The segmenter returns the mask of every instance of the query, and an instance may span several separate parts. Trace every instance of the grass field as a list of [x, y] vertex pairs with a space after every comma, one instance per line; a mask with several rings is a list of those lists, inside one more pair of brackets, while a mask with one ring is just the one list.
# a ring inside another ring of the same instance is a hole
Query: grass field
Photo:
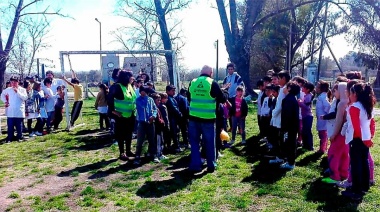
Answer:
[[[361, 203], [351, 203], [340, 195], [340, 189], [321, 183], [321, 164], [326, 159], [318, 157], [312, 152], [302, 153], [297, 159], [296, 168], [289, 172], [283, 172], [275, 167], [269, 167], [247, 152], [245, 147], [238, 145], [240, 137], [236, 146], [223, 152], [224, 156], [219, 161], [217, 171], [211, 174], [202, 173], [191, 177], [186, 171], [189, 158], [189, 150], [177, 155], [169, 155], [169, 159], [157, 165], [144, 160], [141, 167], [133, 166], [131, 162], [124, 162], [117, 159], [119, 149], [108, 135], [98, 133], [97, 114], [93, 107], [94, 100], [86, 100], [84, 106], [83, 118], [86, 125], [69, 132], [60, 132], [19, 143], [4, 144], [0, 146], [0, 211], [357, 211], [380, 211], [380, 192], [378, 184], [372, 187]], [[247, 137], [257, 134], [256, 117], [251, 106], [247, 126]], [[379, 165], [380, 148], [378, 144], [371, 149], [376, 165]], [[375, 143], [379, 143], [380, 132], [377, 132]], [[314, 130], [314, 143], [317, 143], [317, 135]], [[376, 169], [376, 180], [380, 177]]]

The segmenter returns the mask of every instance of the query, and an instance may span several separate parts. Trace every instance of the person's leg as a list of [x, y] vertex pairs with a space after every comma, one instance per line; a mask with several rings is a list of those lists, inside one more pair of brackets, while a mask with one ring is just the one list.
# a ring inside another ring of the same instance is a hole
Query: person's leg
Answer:
[[47, 112], [48, 116], [46, 124], [47, 128], [48, 131], [52, 130], [51, 129], [52, 122], [54, 114], [54, 111], [49, 111], [51, 112]]
[[105, 116], [104, 117], [106, 129], [108, 129], [109, 131], [110, 127], [110, 120], [107, 114], [105, 113], [101, 115]]
[[101, 130], [105, 128], [104, 127], [103, 123], [104, 117], [102, 113], [99, 113], [99, 125]]
[[173, 148], [177, 150], [179, 149], [178, 131], [178, 125], [176, 120], [175, 119], [171, 119], [170, 122], [170, 130], [171, 136], [173, 143]]
[[136, 119], [135, 116], [132, 116], [128, 118], [124, 118], [123, 127], [123, 132], [124, 136], [123, 137], [126, 143], [126, 154], [129, 156], [133, 156], [133, 154], [131, 150], [132, 137], [133, 129], [132, 127], [125, 127], [128, 126], [133, 126], [134, 123]]
[[312, 124], [313, 117], [312, 116], [308, 116], [303, 118], [302, 136], [304, 142], [303, 143], [304, 148], [308, 150], [313, 150], [313, 145], [312, 136], [311, 132]]
[[189, 143], [188, 138], [188, 120], [186, 118], [182, 118], [180, 126], [183, 142], [182, 142], [186, 147]]
[[17, 140], [21, 140], [23, 137], [22, 133], [23, 125], [23, 120], [25, 119], [21, 118], [15, 118], [15, 124], [17, 135]]
[[302, 136], [303, 122], [302, 118], [301, 120], [300, 118], [299, 123], [298, 138], [298, 142], [302, 144], [303, 139]]
[[125, 126], [123, 124], [123, 119], [125, 119], [120, 117], [116, 118], [115, 119], [115, 123], [114, 136], [116, 140], [118, 143], [119, 151], [120, 155], [125, 154], [124, 143], [124, 138], [123, 133], [124, 135]]
[[162, 155], [163, 135], [162, 131], [160, 132], [156, 132], [155, 138], [156, 142], [156, 157], [160, 158]]
[[197, 122], [190, 120], [189, 125], [189, 139], [191, 147], [191, 152], [190, 156], [191, 160], [190, 159], [189, 169], [193, 171], [199, 171], [203, 168], [202, 167], [200, 152], [200, 142], [201, 128], [201, 124]]
[[245, 118], [243, 119], [244, 118], [239, 118], [239, 124], [241, 131], [242, 142], [243, 141], [247, 140], [246, 139], [246, 134], [245, 127], [246, 123], [245, 122]]
[[343, 153], [343, 149], [341, 148], [342, 144], [342, 143], [341, 139], [337, 136], [335, 140], [331, 143], [328, 153], [328, 160], [330, 172], [330, 178], [334, 180], [340, 181], [340, 170], [339, 170], [341, 162], [341, 157]]
[[142, 149], [142, 146], [144, 142], [146, 134], [147, 127], [147, 123], [141, 122], [138, 123], [137, 132], [137, 136], [136, 153], [136, 158], [140, 158]]
[[167, 127], [165, 126], [163, 131], [164, 141], [164, 147], [165, 149], [169, 149], [171, 146], [171, 140], [170, 131], [169, 127]]
[[296, 147], [297, 137], [297, 133], [295, 132], [288, 132], [288, 139], [285, 141], [284, 145], [286, 146], [286, 155], [288, 164], [293, 166], [295, 165], [296, 153], [297, 145]]
[[370, 177], [370, 182], [373, 183], [374, 181], [374, 161], [370, 152], [369, 152], [368, 156], [368, 160], [369, 166], [370, 175], [369, 179]]
[[236, 133], [238, 122], [238, 118], [234, 116], [232, 116], [232, 141], [235, 141], [236, 137]]
[[363, 169], [362, 181], [361, 183], [362, 187], [362, 191], [366, 192], [369, 190], [370, 184], [370, 175], [369, 158], [368, 159], [369, 152], [369, 148], [365, 146], [363, 142], [361, 142], [362, 147], [361, 156], [361, 162]]
[[320, 147], [319, 151], [325, 153], [327, 149], [328, 138], [327, 137], [327, 130], [320, 130], [319, 132], [318, 130], [318, 134], [320, 141]]
[[80, 114], [81, 109], [83, 104], [83, 101], [75, 101], [72, 109], [71, 118], [71, 122], [70, 120], [71, 126], [74, 126], [75, 121], [77, 120]]
[[147, 130], [148, 147], [148, 152], [149, 152], [152, 158], [157, 157], [157, 142], [155, 138], [155, 126], [153, 122], [152, 124], [148, 124], [147, 127], [146, 132]]
[[33, 119], [27, 119], [27, 125], [28, 133], [31, 134], [33, 133], [32, 127], [32, 123]]
[[12, 118], [8, 117], [7, 120], [7, 141], [11, 142], [13, 141], [14, 133], [15, 124], [15, 120], [14, 119], [16, 118]]
[[[350, 174], [349, 169], [350, 165], [349, 150], [349, 145], [345, 144], [345, 137], [340, 135], [338, 135], [337, 138], [341, 140], [341, 147], [340, 147], [342, 154], [341, 152], [340, 163], [339, 171], [340, 173], [340, 179], [343, 180], [348, 179]], [[351, 180], [348, 181], [351, 182]]]
[[205, 143], [206, 153], [207, 163], [208, 171], [214, 171], [214, 170], [216, 167], [216, 162], [215, 158], [216, 158], [215, 139], [215, 124], [213, 123], [202, 123], [201, 125], [202, 139], [203, 139]]
[[[352, 186], [352, 191], [357, 194], [361, 194], [365, 189], [365, 187], [369, 187], [369, 177], [368, 157], [368, 152], [366, 152], [364, 147], [365, 147], [363, 143], [360, 139], [354, 139], [350, 144], [350, 162], [351, 166]], [[366, 153], [366, 158], [362, 155]], [[363, 159], [367, 159], [366, 160], [363, 164]], [[363, 179], [366, 177], [368, 177], [366, 180]], [[363, 182], [367, 181], [367, 183]], [[368, 186], [365, 185], [367, 184]]]

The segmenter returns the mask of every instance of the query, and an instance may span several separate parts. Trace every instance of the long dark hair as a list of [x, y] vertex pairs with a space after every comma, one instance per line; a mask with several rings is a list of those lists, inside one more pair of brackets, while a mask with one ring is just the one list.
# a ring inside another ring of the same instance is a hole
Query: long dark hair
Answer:
[[108, 89], [107, 85], [103, 84], [100, 84], [98, 87], [102, 90], [105, 95], [109, 94], [108, 93]]
[[357, 101], [361, 103], [366, 111], [368, 119], [371, 119], [374, 106], [376, 102], [376, 99], [372, 88], [370, 84], [366, 83], [358, 83], [353, 86], [350, 91], [353, 93], [355, 93], [357, 97]]

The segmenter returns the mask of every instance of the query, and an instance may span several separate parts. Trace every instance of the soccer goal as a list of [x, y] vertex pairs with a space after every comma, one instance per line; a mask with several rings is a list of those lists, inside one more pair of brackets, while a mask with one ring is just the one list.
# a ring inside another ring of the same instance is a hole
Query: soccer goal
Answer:
[[[113, 68], [141, 69], [138, 71], [143, 71], [142, 64], [145, 64], [144, 70], [148, 68], [154, 64], [160, 63], [159, 58], [156, 63], [156, 57], [154, 57], [155, 61], [152, 60], [152, 55], [158, 55], [162, 57], [166, 54], [171, 54], [172, 58], [173, 68], [173, 80], [169, 83], [174, 85], [178, 88], [177, 91], [181, 88], [181, 84], [179, 74], [177, 70], [178, 65], [175, 50], [132, 50], [128, 51], [59, 51], [60, 57], [61, 72], [63, 76], [65, 73], [65, 58], [69, 58], [67, 59], [70, 60], [70, 55], [100, 55], [101, 66], [102, 70], [100, 70], [102, 77], [102, 81], [103, 83], [111, 80], [111, 75]], [[68, 95], [65, 91], [65, 111], [67, 126], [67, 130], [70, 130], [70, 107], [68, 99]], [[128, 57], [125, 57], [120, 67], [119, 59], [115, 60], [111, 60], [107, 61], [102, 55], [110, 55], [118, 57], [124, 55], [128, 55]], [[84, 125], [82, 118], [82, 123], [74, 126], [75, 127], [82, 125]], [[144, 62], [148, 59], [145, 58], [149, 58], [149, 62]], [[167, 66], [163, 69], [167, 70]], [[82, 117], [82, 113], [81, 111], [80, 117]], [[135, 55], [142, 55], [140, 57]]]

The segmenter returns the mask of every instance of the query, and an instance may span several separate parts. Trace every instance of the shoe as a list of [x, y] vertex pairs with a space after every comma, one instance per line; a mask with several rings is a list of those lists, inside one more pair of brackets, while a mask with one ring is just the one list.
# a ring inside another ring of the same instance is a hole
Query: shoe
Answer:
[[162, 155], [158, 158], [161, 160], [169, 159], [168, 158], [168, 157], [164, 155]]
[[135, 165], [140, 165], [141, 164], [141, 160], [138, 158], [136, 158], [133, 163]]
[[298, 141], [297, 142], [297, 147], [302, 147], [303, 145], [303, 143]]
[[125, 153], [121, 153], [123, 154], [120, 154], [119, 159], [124, 161], [128, 161], [129, 159]]
[[241, 143], [241, 144], [245, 145], [246, 144], [246, 140], [242, 140]]
[[137, 134], [133, 133], [132, 135], [132, 139], [136, 139], [137, 138]]
[[33, 133], [31, 133], [30, 132], [29, 137], [35, 137], [37, 136]]
[[174, 151], [176, 152], [174, 153], [179, 153], [184, 151], [180, 148], [176, 148]]
[[37, 136], [42, 136], [43, 134], [39, 132], [35, 132], [33, 133]]
[[207, 173], [213, 173], [215, 170], [215, 168], [207, 168]]
[[10, 144], [12, 142], [10, 141], [5, 141], [5, 144]]
[[154, 163], [160, 163], [160, 162], [159, 158], [155, 157], [153, 160]]
[[328, 184], [336, 184], [340, 181], [334, 180], [332, 178], [328, 177], [327, 178], [323, 178], [321, 181]]
[[369, 186], [370, 184], [370, 186], [374, 186], [375, 185], [375, 181], [374, 180], [370, 180]]
[[201, 158], [201, 163], [204, 164], [206, 163], [206, 159], [205, 158]]
[[356, 201], [361, 200], [363, 198], [363, 194], [362, 193], [360, 194], [354, 192], [349, 190], [346, 190], [341, 192], [342, 196], [344, 196]]
[[281, 165], [280, 168], [282, 169], [293, 170], [295, 166], [293, 165], [288, 164], [290, 163], [285, 163]]
[[284, 160], [277, 157], [275, 158], [277, 159], [269, 160], [269, 164], [277, 164], [285, 162], [284, 161]]
[[335, 184], [339, 187], [342, 188], [348, 188], [352, 186], [352, 183], [347, 181], [348, 180], [343, 180], [345, 181], [339, 181]]
[[227, 144], [232, 145], [235, 143], [235, 140], [232, 140]]
[[232, 128], [230, 128], [226, 131], [229, 132], [233, 131], [232, 130]]
[[224, 155], [222, 153], [218, 152], [218, 159], [220, 157], [224, 157]]

